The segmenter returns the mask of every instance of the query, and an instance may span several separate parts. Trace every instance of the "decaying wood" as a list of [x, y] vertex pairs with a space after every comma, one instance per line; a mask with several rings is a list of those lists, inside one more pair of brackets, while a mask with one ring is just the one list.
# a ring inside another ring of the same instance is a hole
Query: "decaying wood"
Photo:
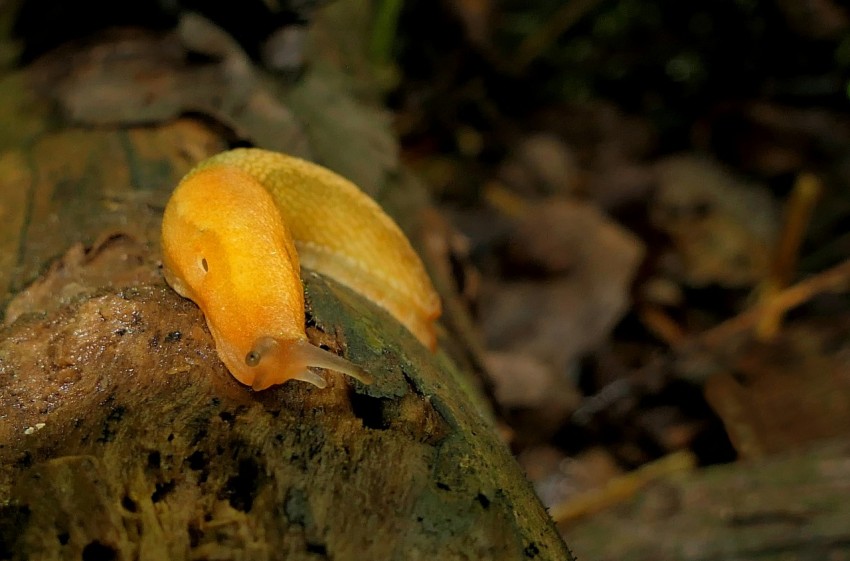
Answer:
[[377, 383], [367, 387], [332, 373], [325, 391], [296, 381], [256, 394], [237, 383], [220, 364], [199, 310], [160, 282], [120, 290], [108, 289], [84, 296], [47, 314], [24, 314], [0, 334], [0, 558], [23, 559], [525, 559], [565, 559], [569, 556], [549, 518], [504, 445], [470, 399], [462, 377], [443, 355], [432, 355], [383, 312], [345, 288], [311, 273], [306, 276], [311, 341], [339, 350], [374, 374]]

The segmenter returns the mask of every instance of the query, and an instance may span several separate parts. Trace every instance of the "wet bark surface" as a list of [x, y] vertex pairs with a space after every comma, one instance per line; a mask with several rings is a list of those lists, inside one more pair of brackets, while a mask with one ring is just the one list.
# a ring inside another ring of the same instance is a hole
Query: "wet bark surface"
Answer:
[[376, 383], [368, 387], [329, 372], [325, 391], [295, 381], [256, 394], [234, 380], [219, 361], [199, 310], [160, 282], [120, 290], [104, 289], [43, 314], [25, 313], [0, 334], [0, 531], [0, 558], [23, 559], [427, 559], [564, 559], [568, 554], [553, 525], [506, 448], [470, 400], [462, 378], [443, 355], [432, 355], [380, 310], [334, 282], [307, 273], [308, 333], [312, 341], [343, 353], [375, 375]]

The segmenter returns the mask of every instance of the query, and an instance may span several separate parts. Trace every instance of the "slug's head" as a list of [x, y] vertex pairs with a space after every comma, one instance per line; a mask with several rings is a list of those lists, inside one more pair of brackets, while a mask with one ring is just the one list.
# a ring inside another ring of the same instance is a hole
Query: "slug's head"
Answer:
[[217, 351], [230, 372], [241, 382], [250, 386], [255, 390], [262, 390], [274, 385], [293, 379], [308, 382], [320, 388], [326, 387], [326, 380], [309, 368], [326, 368], [346, 374], [368, 384], [372, 382], [371, 376], [361, 368], [343, 358], [309, 343], [307, 339], [290, 340], [282, 341], [267, 335], [254, 340], [246, 354], [240, 356], [240, 350], [229, 348], [227, 342], [223, 348], [219, 347], [217, 338]]
[[304, 329], [304, 304], [298, 257], [288, 230], [282, 220], [272, 197], [251, 175], [232, 167], [210, 166], [188, 175], [176, 189], [165, 209], [161, 238], [165, 280], [181, 295], [194, 301], [203, 312], [215, 342], [217, 353], [233, 376], [257, 390], [297, 378], [324, 388], [324, 380], [307, 367], [332, 368], [368, 383], [369, 377], [362, 369], [331, 353], [309, 344]]

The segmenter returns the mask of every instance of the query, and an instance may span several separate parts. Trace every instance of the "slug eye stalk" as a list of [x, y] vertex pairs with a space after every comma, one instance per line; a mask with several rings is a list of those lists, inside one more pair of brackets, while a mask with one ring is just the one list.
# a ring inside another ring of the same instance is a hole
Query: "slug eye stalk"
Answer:
[[[261, 390], [280, 382], [276, 380], [295, 379], [308, 382], [320, 388], [326, 387], [327, 383], [323, 377], [314, 372], [309, 368], [323, 368], [336, 371], [352, 377], [365, 384], [371, 384], [373, 380], [372, 376], [360, 367], [337, 355], [311, 344], [307, 340], [286, 341], [282, 342], [270, 337], [264, 337], [259, 339], [246, 357], [246, 365], [257, 370], [250, 385], [256, 390]], [[249, 359], [256, 364], [249, 364]]]

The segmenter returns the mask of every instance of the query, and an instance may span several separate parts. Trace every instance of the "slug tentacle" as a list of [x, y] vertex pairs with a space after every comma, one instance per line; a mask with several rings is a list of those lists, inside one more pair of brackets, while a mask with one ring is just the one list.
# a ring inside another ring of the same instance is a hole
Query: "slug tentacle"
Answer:
[[373, 379], [365, 370], [345, 359], [328, 351], [312, 345], [306, 340], [281, 341], [268, 337], [262, 337], [253, 347], [262, 351], [252, 350], [249, 354], [258, 356], [255, 364], [248, 364], [255, 372], [251, 385], [254, 390], [261, 390], [278, 383], [282, 379], [295, 379], [308, 382], [320, 388], [326, 387], [327, 383], [323, 377], [313, 372], [308, 368], [325, 368], [348, 375], [366, 384], [372, 383]]
[[251, 349], [247, 354], [245, 358], [245, 364], [250, 367], [258, 366], [264, 356], [277, 345], [277, 341], [271, 337], [260, 337], [254, 344]]

